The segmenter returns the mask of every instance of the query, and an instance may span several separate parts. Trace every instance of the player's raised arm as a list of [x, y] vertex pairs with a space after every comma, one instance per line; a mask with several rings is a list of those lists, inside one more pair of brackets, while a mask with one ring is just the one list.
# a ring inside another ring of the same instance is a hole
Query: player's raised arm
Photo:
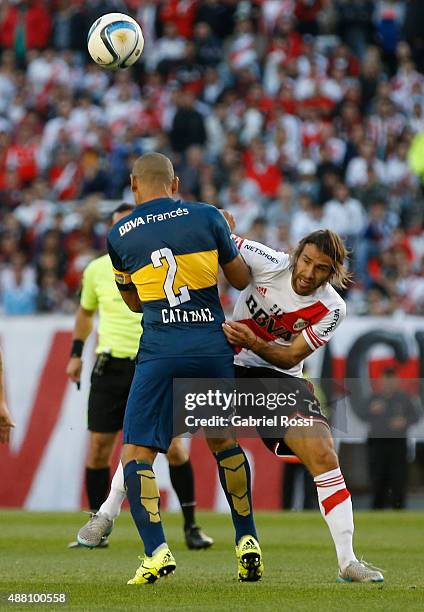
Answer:
[[250, 270], [243, 258], [240, 255], [230, 233], [230, 221], [229, 216], [221, 214], [216, 208], [213, 212], [213, 231], [217, 242], [219, 263], [228, 282], [237, 289], [241, 290], [247, 287], [251, 280]]
[[245, 289], [249, 285], [251, 278], [251, 276], [249, 268], [241, 256], [238, 254], [230, 263], [222, 265], [222, 269], [225, 276], [228, 282], [234, 287], [239, 290]]
[[11, 430], [15, 425], [13, 422], [6, 403], [4, 391], [3, 364], [2, 355], [0, 351], [0, 443], [9, 443], [10, 439], [10, 434]]

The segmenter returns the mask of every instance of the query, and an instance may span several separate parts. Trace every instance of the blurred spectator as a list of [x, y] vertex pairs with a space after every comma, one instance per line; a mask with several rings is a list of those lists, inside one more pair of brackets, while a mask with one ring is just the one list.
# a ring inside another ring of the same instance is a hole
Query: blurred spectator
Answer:
[[365, 53], [367, 45], [371, 42], [373, 31], [373, 22], [372, 20], [374, 8], [374, 2], [371, 0], [356, 0], [353, 2], [350, 0], [335, 0], [335, 4], [338, 20], [338, 28], [342, 38], [351, 48], [358, 57], [362, 59]]
[[180, 93], [178, 100], [178, 106], [174, 117], [170, 134], [170, 139], [173, 149], [178, 152], [185, 151], [191, 145], [204, 145], [206, 140], [206, 131], [203, 117], [194, 107], [194, 96], [192, 92], [188, 90]]
[[271, 227], [274, 227], [280, 225], [289, 225], [293, 213], [294, 203], [294, 199], [293, 188], [287, 184], [282, 184], [278, 191], [277, 198], [271, 202], [267, 210], [267, 219]]
[[271, 163], [267, 158], [267, 154], [265, 144], [258, 139], [253, 142], [253, 148], [245, 153], [244, 158], [244, 164], [247, 176], [253, 180], [257, 185], [262, 195], [269, 197], [275, 197], [282, 181], [282, 174], [280, 169], [275, 163]]
[[219, 38], [225, 38], [231, 34], [234, 26], [234, 16], [236, 5], [237, 4], [232, 2], [224, 3], [220, 2], [217, 0], [205, 0], [200, 3], [199, 2], [195, 21], [208, 24], [213, 34]]
[[363, 235], [362, 239], [357, 248], [356, 257], [356, 269], [359, 281], [363, 283], [363, 286], [368, 288], [372, 282], [370, 274], [370, 262], [381, 254], [384, 248], [388, 246], [393, 231], [397, 224], [397, 219], [396, 214], [388, 210], [385, 202], [380, 200], [375, 200], [371, 205], [368, 211], [368, 218]]
[[177, 165], [177, 173], [180, 179], [180, 190], [183, 198], [189, 199], [193, 197], [198, 200], [200, 196], [200, 176], [203, 159], [203, 155], [202, 148], [192, 144], [186, 151], [184, 159], [178, 167]]
[[13, 254], [9, 265], [4, 268], [0, 275], [0, 293], [3, 310], [6, 315], [28, 315], [36, 313], [37, 286], [35, 282], [35, 275], [34, 270], [24, 263], [26, 259], [24, 253], [18, 251]]
[[305, 192], [300, 195], [298, 200], [299, 210], [293, 215], [290, 230], [290, 241], [292, 245], [296, 244], [304, 237], [310, 233], [321, 229], [325, 229], [327, 222], [324, 216], [323, 207], [312, 198], [311, 195]]
[[176, 67], [179, 61], [183, 59], [185, 48], [185, 42], [183, 37], [179, 35], [176, 24], [172, 21], [165, 22], [163, 35], [156, 43], [147, 61], [150, 68], [155, 69], [162, 75], [168, 75], [170, 71]]
[[371, 175], [375, 175], [376, 179], [381, 183], [383, 183], [385, 178], [385, 170], [383, 162], [376, 158], [376, 152], [374, 144], [370, 141], [366, 141], [359, 146], [359, 155], [351, 160], [348, 165], [346, 171], [346, 181], [349, 187], [357, 187], [364, 186], [368, 181]]
[[194, 41], [196, 52], [196, 59], [202, 66], [213, 67], [217, 66], [222, 59], [223, 55], [222, 43], [214, 34], [209, 24], [201, 21], [202, 22], [197, 23], [194, 30]]
[[315, 201], [318, 201], [319, 188], [319, 184], [316, 177], [317, 169], [315, 162], [310, 159], [302, 159], [297, 166], [297, 172], [298, 176], [297, 189], [298, 193], [307, 194]]
[[17, 60], [20, 65], [25, 65], [26, 52], [30, 49], [43, 49], [48, 45], [51, 26], [51, 21], [49, 11], [42, 0], [17, 0], [13, 3], [8, 3], [4, 10], [2, 21], [0, 25], [0, 44], [6, 48], [13, 49]]
[[261, 199], [261, 195], [256, 181], [248, 177], [243, 166], [239, 163], [233, 170], [229, 178], [228, 186], [223, 189], [220, 193], [220, 204], [232, 213], [236, 222], [237, 232], [243, 234], [251, 228], [252, 224], [260, 215], [262, 210], [260, 205]]
[[259, 74], [259, 66], [258, 62], [262, 48], [259, 37], [255, 34], [252, 21], [242, 16], [237, 21], [234, 34], [230, 40], [228, 54], [228, 61], [231, 68], [236, 74], [243, 69], [247, 68], [255, 74]]
[[318, 35], [318, 19], [320, 10], [323, 8], [324, 4], [323, 0], [297, 0], [296, 3], [294, 14], [299, 23], [298, 29], [300, 33], [305, 34]]
[[368, 457], [369, 475], [372, 486], [373, 498], [371, 504], [372, 509], [382, 509], [387, 505], [394, 509], [403, 509], [406, 504], [406, 494], [408, 482], [407, 441], [407, 431], [409, 427], [418, 421], [421, 415], [421, 411], [408, 394], [403, 391], [400, 385], [400, 380], [395, 368], [386, 368], [380, 380], [380, 389], [369, 398], [366, 413], [362, 416], [369, 423], [368, 442]]
[[396, 49], [401, 36], [401, 32], [405, 15], [405, 3], [397, 0], [379, 0], [376, 4], [374, 19], [375, 19], [377, 35], [379, 39], [383, 52], [385, 60], [391, 73], [394, 72], [396, 60]]
[[55, 273], [48, 271], [43, 274], [39, 282], [39, 290], [37, 298], [37, 310], [42, 313], [46, 313], [57, 312], [65, 310], [67, 306], [67, 289], [65, 283]]
[[53, 46], [57, 51], [69, 49], [77, 51], [85, 51], [86, 41], [87, 37], [85, 17], [83, 12], [67, 0], [57, 0], [56, 5], [56, 10], [53, 16], [52, 27], [52, 42]]
[[348, 248], [355, 250], [357, 240], [362, 234], [365, 228], [366, 220], [366, 213], [360, 201], [351, 197], [349, 189], [344, 183], [338, 183], [334, 189], [334, 198], [324, 205], [324, 214], [328, 222], [328, 227], [342, 236], [347, 242]]

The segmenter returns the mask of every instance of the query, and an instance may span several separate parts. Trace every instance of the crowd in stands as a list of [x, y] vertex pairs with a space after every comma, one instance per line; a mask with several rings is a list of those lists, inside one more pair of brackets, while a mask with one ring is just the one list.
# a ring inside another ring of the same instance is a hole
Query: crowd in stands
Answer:
[[[389, 315], [400, 312], [424, 314], [424, 41], [424, 8], [421, 0], [258, 0], [253, 2], [230, 0], [84, 0], [5, 0], [0, 5], [0, 301], [2, 313], [71, 312], [75, 307], [82, 271], [90, 260], [104, 252], [109, 210], [123, 201], [133, 201], [128, 183], [132, 162], [141, 154], [155, 149], [171, 157], [181, 181], [181, 197], [210, 203], [232, 211], [237, 223], [236, 233], [289, 252], [301, 237], [315, 229], [330, 228], [341, 234], [351, 251], [349, 265], [355, 280], [345, 293], [350, 314]], [[98, 68], [86, 54], [86, 36], [91, 23], [104, 13], [117, 11], [133, 15], [141, 23], [146, 41], [142, 59], [131, 69], [111, 72]], [[230, 309], [235, 293], [224, 287], [223, 304]]]

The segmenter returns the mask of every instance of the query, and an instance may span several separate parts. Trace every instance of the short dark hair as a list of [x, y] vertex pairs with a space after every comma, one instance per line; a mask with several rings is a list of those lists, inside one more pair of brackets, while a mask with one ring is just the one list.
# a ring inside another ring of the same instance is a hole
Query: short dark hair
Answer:
[[117, 213], [125, 212], [126, 211], [130, 211], [134, 210], [135, 206], [134, 204], [127, 203], [123, 202], [125, 203], [122, 203], [113, 210], [111, 214], [111, 218]]

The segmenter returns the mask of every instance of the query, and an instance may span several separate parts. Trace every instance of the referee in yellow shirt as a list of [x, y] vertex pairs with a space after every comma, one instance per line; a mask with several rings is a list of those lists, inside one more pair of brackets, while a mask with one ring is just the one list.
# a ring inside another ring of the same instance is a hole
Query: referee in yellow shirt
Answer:
[[[90, 434], [85, 476], [86, 491], [91, 511], [96, 513], [108, 496], [110, 481], [110, 464], [113, 450], [118, 434], [122, 429], [126, 404], [135, 368], [135, 362], [142, 330], [142, 315], [131, 311], [122, 299], [116, 286], [110, 258], [107, 254], [90, 262], [83, 275], [80, 303], [75, 322], [71, 354], [66, 371], [69, 378], [79, 386], [82, 367], [82, 354], [85, 341], [93, 330], [95, 312], [99, 313], [97, 355], [91, 377], [91, 385], [88, 403], [88, 429]], [[195, 523], [194, 510], [195, 506], [193, 470], [188, 454], [181, 440], [176, 438], [172, 443], [167, 454], [171, 481], [182, 507], [186, 543], [191, 548], [208, 548], [214, 541], [201, 532]], [[112, 225], [128, 214], [135, 208], [129, 204], [121, 204], [112, 214]], [[99, 546], [107, 546], [107, 538], [103, 537]]]

